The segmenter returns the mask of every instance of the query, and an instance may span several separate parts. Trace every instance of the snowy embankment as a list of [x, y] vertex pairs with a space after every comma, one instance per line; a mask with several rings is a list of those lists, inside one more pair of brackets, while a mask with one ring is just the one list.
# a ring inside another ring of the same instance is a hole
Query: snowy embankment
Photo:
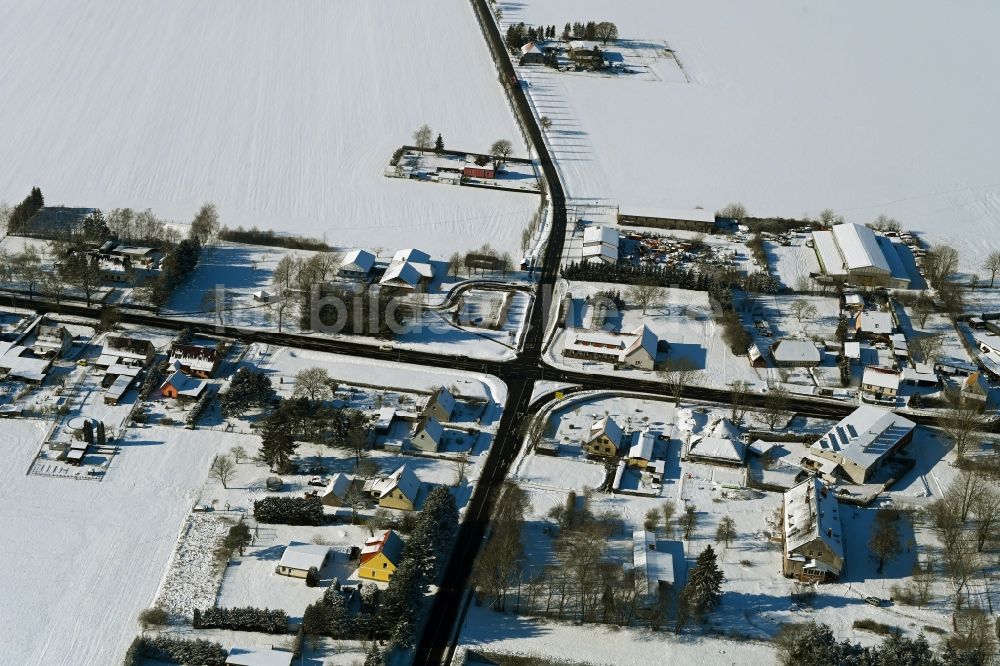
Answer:
[[527, 152], [469, 4], [302, 0], [286, 3], [251, 0], [132, 2], [125, 0], [16, 0], [0, 4], [0, 91], [20, 90], [19, 103], [0, 107], [0, 127], [32, 127], [32, 132], [5, 132], [0, 138], [0, 200], [19, 201], [37, 184], [50, 204], [149, 209], [166, 218], [187, 223], [204, 201], [216, 202], [223, 223], [319, 237], [339, 246], [385, 245], [418, 247], [443, 257], [487, 243], [516, 255], [521, 233], [539, 204], [537, 195], [409, 182], [381, 175], [392, 154], [424, 122], [442, 134], [448, 148], [485, 151], [497, 138], [510, 139], [517, 157]]

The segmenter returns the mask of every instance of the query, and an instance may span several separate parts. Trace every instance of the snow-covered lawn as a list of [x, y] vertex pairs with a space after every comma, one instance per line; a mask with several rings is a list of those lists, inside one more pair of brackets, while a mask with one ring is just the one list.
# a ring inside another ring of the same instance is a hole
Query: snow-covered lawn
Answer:
[[519, 68], [538, 113], [554, 121], [548, 137], [570, 198], [611, 203], [717, 210], [731, 201], [742, 201], [753, 215], [800, 216], [832, 207], [852, 222], [869, 222], [882, 213], [896, 217], [931, 240], [951, 242], [962, 252], [964, 269], [978, 267], [986, 253], [1000, 245], [994, 232], [1000, 212], [1000, 185], [987, 175], [1000, 169], [1000, 135], [993, 130], [993, 109], [1000, 94], [1000, 81], [983, 81], [979, 73], [1000, 65], [1000, 57], [990, 45], [993, 25], [1000, 21], [1000, 5], [980, 0], [966, 3], [926, 2], [918, 6], [899, 0], [877, 4], [856, 0], [832, 4], [810, 0], [793, 5], [777, 0], [747, 3], [640, 0], [612, 5], [594, 0], [531, 0], [504, 4], [504, 21], [561, 26], [580, 17], [603, 17], [616, 23], [623, 39], [666, 41], [675, 51], [691, 83], [567, 75], [539, 65]]
[[[664, 300], [649, 307], [645, 315], [633, 304], [628, 304], [627, 285], [583, 282], [572, 282], [568, 289], [573, 298], [573, 306], [568, 325], [583, 326], [589, 322], [591, 306], [584, 301], [604, 290], [621, 291], [627, 307], [620, 314], [620, 330], [627, 333], [644, 323], [662, 340], [666, 340], [671, 348], [665, 359], [688, 359], [698, 371], [693, 382], [705, 385], [724, 386], [738, 379], [755, 383], [760, 381], [746, 357], [734, 357], [723, 340], [721, 328], [715, 324], [707, 293], [672, 288], [664, 290]], [[644, 379], [657, 379], [656, 373], [640, 370], [615, 370], [609, 363], [565, 357], [562, 352], [570, 329], [558, 329], [546, 353], [545, 361], [556, 366], [590, 373], [640, 376]]]
[[32, 132], [5, 132], [0, 142], [6, 165], [0, 170], [0, 200], [19, 201], [37, 184], [50, 204], [146, 209], [178, 222], [188, 222], [204, 200], [217, 203], [222, 223], [320, 237], [340, 246], [370, 244], [373, 232], [391, 236], [396, 244], [447, 254], [480, 246], [486, 239], [496, 248], [516, 254], [521, 233], [538, 204], [537, 196], [464, 187], [430, 187], [381, 175], [391, 155], [424, 122], [443, 135], [446, 145], [485, 151], [495, 139], [511, 139], [516, 156], [525, 156], [525, 147], [497, 78], [497, 73], [469, 4], [303, 0], [278, 4], [263, 0], [171, 0], [151, 5], [121, 0], [17, 0], [0, 5], [0, 89], [20, 92], [21, 103], [0, 110], [0, 127], [33, 127]]

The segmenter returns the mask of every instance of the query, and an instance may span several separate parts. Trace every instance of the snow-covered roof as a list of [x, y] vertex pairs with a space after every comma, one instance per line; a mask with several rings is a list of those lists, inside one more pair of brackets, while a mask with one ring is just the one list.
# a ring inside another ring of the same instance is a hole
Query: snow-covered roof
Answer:
[[368, 273], [374, 265], [376, 259], [374, 254], [366, 250], [360, 249], [356, 249], [346, 254], [339, 270], [353, 272]]
[[206, 383], [199, 379], [193, 378], [186, 375], [177, 368], [167, 379], [164, 383], [163, 387], [169, 385], [174, 387], [177, 391], [178, 395], [193, 398], [199, 397], [206, 387]]
[[388, 268], [380, 280], [380, 284], [394, 284], [414, 287], [420, 283], [421, 275], [413, 265], [407, 262], [394, 262]]
[[420, 482], [411, 470], [406, 465], [402, 465], [389, 476], [376, 479], [370, 481], [370, 491], [378, 495], [379, 498], [383, 497], [394, 489], [398, 487], [404, 495], [412, 501], [415, 500], [419, 491]]
[[793, 363], [820, 363], [822, 356], [815, 344], [807, 340], [785, 339], [778, 342], [772, 350], [772, 355], [776, 362]]
[[402, 540], [397, 533], [391, 530], [385, 530], [367, 539], [361, 550], [360, 561], [362, 563], [379, 553], [383, 553], [388, 560], [395, 564], [399, 563], [404, 544]]
[[856, 322], [857, 330], [867, 333], [890, 334], [893, 330], [893, 321], [890, 313], [877, 311], [864, 311], [859, 314]]
[[745, 449], [744, 444], [726, 437], [720, 437], [696, 435], [691, 440], [689, 455], [721, 461], [743, 463]]
[[177, 362], [196, 371], [211, 372], [215, 369], [220, 354], [218, 349], [214, 347], [195, 345], [174, 344], [171, 349], [171, 353], [169, 361], [172, 365]]
[[587, 245], [582, 248], [582, 258], [587, 259], [596, 258], [607, 263], [613, 263], [618, 261], [618, 250], [617, 246], [612, 246], [604, 244], [595, 244], [593, 245]]
[[593, 226], [585, 228], [583, 240], [584, 245], [602, 244], [617, 247], [619, 243], [619, 234], [617, 230], [611, 227], [605, 226]]
[[917, 364], [916, 368], [904, 367], [901, 372], [901, 379], [906, 382], [923, 383], [937, 383], [938, 377], [931, 366], [927, 364]]
[[257, 648], [232, 646], [226, 661], [226, 666], [290, 666], [294, 657], [293, 653], [284, 651], [275, 650], [271, 648]]
[[786, 491], [783, 498], [784, 507], [783, 522], [786, 554], [790, 555], [793, 551], [817, 538], [821, 539], [835, 556], [842, 561], [844, 556], [844, 550], [838, 502], [833, 492], [817, 477], [812, 477]]
[[403, 249], [396, 252], [393, 257], [393, 262], [399, 262], [422, 263], [426, 264], [430, 262], [430, 256], [426, 253], [420, 250], [411, 248]]
[[641, 432], [637, 431], [632, 433], [632, 444], [628, 453], [628, 458], [651, 461], [657, 437], [653, 432], [646, 430]]
[[844, 354], [847, 359], [860, 359], [861, 353], [860, 342], [854, 341], [852, 342], [844, 342]]
[[440, 442], [443, 432], [443, 428], [439, 421], [433, 416], [428, 416], [421, 420], [416, 429], [416, 434], [424, 430], [430, 439], [436, 443]]
[[396, 415], [396, 411], [394, 407], [388, 406], [379, 409], [376, 421], [373, 427], [378, 430], [387, 430], [390, 426]]
[[833, 226], [832, 232], [844, 264], [849, 270], [870, 269], [889, 274], [892, 272], [873, 231], [862, 225], [851, 223], [846, 223]]
[[898, 244], [893, 242], [891, 239], [881, 235], [876, 235], [875, 238], [890, 270], [891, 275], [894, 279], [905, 280], [908, 284], [910, 281], [910, 276], [899, 255], [897, 248]]
[[854, 462], [864, 469], [868, 469], [912, 431], [915, 426], [913, 422], [890, 411], [871, 405], [863, 405], [842, 420], [820, 439], [811, 445], [812, 450], [838, 454], [843, 458]]
[[52, 364], [51, 359], [38, 358], [32, 350], [26, 347], [7, 342], [0, 344], [0, 369], [4, 370], [8, 376], [21, 378], [31, 381], [42, 381]]
[[852, 306], [864, 306], [864, 301], [863, 297], [859, 294], [855, 293], [850, 293], [844, 295], [845, 305]]
[[634, 339], [625, 350], [622, 356], [623, 361], [641, 349], [648, 353], [651, 358], [655, 359], [657, 354], [658, 338], [644, 323], [632, 332]]
[[715, 213], [704, 209], [672, 209], [653, 207], [622, 205], [619, 209], [619, 216], [641, 217], [709, 223], [715, 224]]
[[976, 343], [985, 351], [1000, 352], [1000, 336], [990, 332], [976, 331], [973, 336]]
[[343, 499], [351, 484], [351, 479], [346, 475], [342, 473], [336, 473], [331, 478], [324, 490], [324, 496], [332, 496]]
[[658, 594], [660, 582], [673, 585], [675, 581], [672, 553], [658, 550], [656, 536], [654, 532], [643, 530], [633, 531], [633, 565], [646, 582], [646, 593], [651, 596]]
[[896, 369], [880, 366], [867, 366], [864, 371], [862, 379], [862, 384], [884, 388], [898, 390], [900, 381], [900, 376]]
[[780, 442], [769, 441], [758, 439], [755, 440], [749, 445], [748, 450], [754, 454], [763, 456], [776, 447], [780, 446]]
[[127, 392], [135, 379], [135, 376], [122, 375], [117, 377], [110, 387], [106, 391], [106, 395], [116, 401], [120, 400], [123, 395]]
[[591, 427], [588, 439], [588, 443], [602, 436], [606, 436], [609, 440], [617, 446], [620, 446], [622, 440], [623, 432], [619, 425], [610, 416], [606, 416], [594, 423]]
[[296, 542], [291, 542], [285, 549], [279, 562], [279, 566], [297, 570], [307, 571], [313, 567], [320, 569], [329, 551], [329, 546]]
[[534, 54], [542, 55], [543, 51], [533, 42], [529, 42], [521, 47], [521, 51], [523, 55]]
[[454, 397], [446, 387], [439, 387], [432, 395], [428, 402], [428, 406], [435, 404], [443, 409], [449, 419], [454, 411], [456, 406], [456, 401]]

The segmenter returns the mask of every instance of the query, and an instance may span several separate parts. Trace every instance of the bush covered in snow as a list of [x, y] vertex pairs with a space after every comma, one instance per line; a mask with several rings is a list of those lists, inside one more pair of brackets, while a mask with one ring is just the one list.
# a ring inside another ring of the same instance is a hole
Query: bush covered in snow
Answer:
[[168, 663], [185, 664], [197, 664], [207, 666], [223, 666], [227, 658], [227, 651], [218, 643], [200, 639], [187, 639], [160, 635], [151, 637], [143, 636], [137, 637], [130, 646], [123, 661], [123, 666], [138, 666], [146, 660], [155, 660]]
[[231, 524], [220, 517], [207, 514], [191, 514], [182, 530], [172, 560], [158, 595], [157, 603], [172, 615], [187, 618], [191, 617], [194, 609], [213, 606], [226, 566], [215, 557], [229, 530]]
[[288, 629], [288, 617], [285, 611], [281, 609], [264, 609], [252, 607], [237, 607], [233, 608], [211, 607], [204, 610], [194, 609], [193, 628], [218, 628], [235, 630], [256, 631], [267, 633], [286, 633]]
[[254, 518], [262, 523], [296, 525], [318, 525], [322, 524], [324, 516], [322, 500], [318, 497], [277, 497], [273, 496], [254, 501]]

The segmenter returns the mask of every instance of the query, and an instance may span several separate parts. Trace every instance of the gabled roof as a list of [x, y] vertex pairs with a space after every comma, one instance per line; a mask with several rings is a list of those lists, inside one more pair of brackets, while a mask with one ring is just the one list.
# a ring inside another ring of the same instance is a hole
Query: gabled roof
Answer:
[[865, 226], [852, 223], [833, 225], [832, 232], [845, 266], [850, 270], [855, 270], [867, 268], [890, 274], [892, 272], [873, 231]]
[[827, 433], [809, 447], [814, 450], [837, 454], [858, 464], [862, 469], [867, 469], [882, 457], [912, 431], [915, 427], [915, 423], [890, 411], [871, 405], [863, 405], [842, 420]]
[[430, 256], [426, 253], [417, 249], [409, 248], [407, 249], [402, 249], [396, 252], [392, 261], [397, 262], [423, 263], [425, 264], [430, 263]]
[[429, 416], [424, 418], [419, 422], [415, 431], [415, 435], [422, 431], [426, 432], [429, 438], [436, 443], [439, 443], [443, 434], [443, 428], [438, 420], [434, 416]]
[[342, 473], [336, 473], [331, 478], [324, 490], [323, 497], [333, 496], [343, 500], [351, 484], [351, 479], [346, 475]]
[[673, 557], [671, 553], [658, 550], [655, 533], [648, 531], [642, 530], [633, 532], [633, 565], [643, 578], [646, 588], [646, 594], [652, 596], [657, 594], [660, 583], [674, 584], [675, 578], [673, 564]]
[[641, 349], [645, 351], [655, 360], [657, 354], [658, 338], [644, 323], [630, 334], [636, 337], [628, 346], [622, 354], [623, 361], [636, 352]]
[[894, 389], [898, 390], [900, 382], [900, 374], [894, 369], [881, 366], [867, 366], [864, 371], [862, 379], [862, 384], [875, 386], [883, 388]]
[[788, 339], [778, 341], [772, 350], [772, 355], [776, 362], [795, 363], [793, 362], [806, 363], [819, 363], [823, 357], [816, 345], [810, 341], [806, 340]]
[[329, 550], [329, 546], [296, 542], [292, 541], [285, 549], [279, 562], [279, 566], [306, 571], [312, 567], [321, 568]]
[[843, 560], [844, 550], [838, 502], [833, 492], [817, 477], [811, 477], [785, 492], [783, 499], [784, 506], [783, 521], [786, 555], [790, 555], [796, 549], [818, 538], [824, 542], [834, 555]]
[[649, 431], [646, 430], [641, 432], [637, 431], [632, 434], [632, 444], [628, 453], [628, 458], [651, 461], [657, 436]]
[[728, 462], [742, 463], [744, 459], [745, 446], [741, 442], [725, 437], [707, 436], [697, 435], [692, 437], [688, 455]]
[[412, 501], [416, 501], [420, 486], [420, 482], [411, 470], [405, 465], [400, 465], [391, 475], [375, 481], [372, 486], [372, 490], [378, 493], [379, 498], [384, 497], [394, 489], [399, 488], [403, 495]]
[[404, 544], [402, 540], [397, 533], [392, 530], [385, 530], [366, 540], [364, 547], [361, 550], [360, 559], [360, 563], [364, 563], [380, 553], [384, 555], [389, 561], [395, 565], [399, 564]]
[[523, 55], [534, 54], [541, 54], [544, 52], [533, 42], [529, 42], [521, 47], [521, 51]]
[[610, 416], [606, 416], [592, 424], [587, 441], [589, 443], [602, 436], [605, 436], [618, 447], [620, 447], [623, 435], [621, 428]]
[[442, 408], [447, 415], [447, 418], [450, 418], [456, 406], [456, 400], [447, 388], [443, 387], [439, 387], [431, 396], [427, 403], [429, 407], [435, 404]]
[[368, 273], [374, 265], [376, 258], [374, 254], [366, 250], [358, 249], [350, 252], [345, 256], [343, 262], [340, 267], [340, 270], [353, 272]]
[[421, 279], [421, 274], [413, 265], [408, 262], [392, 262], [380, 280], [380, 284], [399, 284], [414, 287], [418, 285]]
[[187, 397], [196, 398], [202, 393], [206, 386], [202, 380], [190, 377], [186, 375], [178, 368], [167, 378], [162, 387], [172, 386], [177, 390], [178, 394]]
[[584, 245], [597, 244], [602, 244], [617, 247], [619, 243], [619, 234], [617, 230], [611, 227], [603, 226], [592, 226], [585, 229], [583, 240]]

